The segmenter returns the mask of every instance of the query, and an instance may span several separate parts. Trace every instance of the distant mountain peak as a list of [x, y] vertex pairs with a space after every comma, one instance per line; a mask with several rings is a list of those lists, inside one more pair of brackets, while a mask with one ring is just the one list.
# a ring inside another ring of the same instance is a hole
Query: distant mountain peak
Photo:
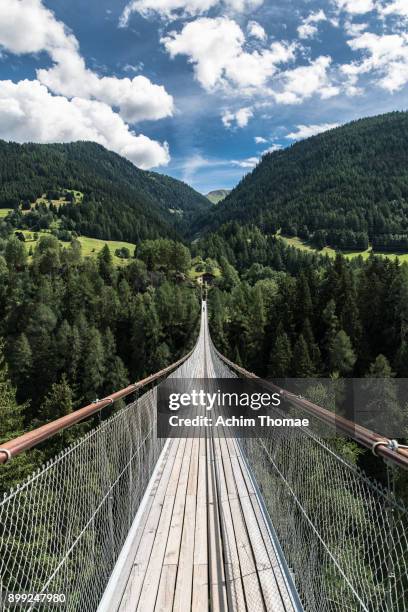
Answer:
[[224, 199], [229, 194], [231, 190], [225, 189], [216, 189], [218, 190], [213, 190], [206, 194], [207, 199], [211, 201], [214, 204], [216, 204]]

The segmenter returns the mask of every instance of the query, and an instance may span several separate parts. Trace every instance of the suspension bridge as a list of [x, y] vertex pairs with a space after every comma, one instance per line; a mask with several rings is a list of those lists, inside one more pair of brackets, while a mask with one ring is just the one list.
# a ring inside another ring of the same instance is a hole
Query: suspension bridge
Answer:
[[[137, 396], [56, 456], [0, 500], [0, 589], [14, 597], [13, 608], [25, 610], [120, 611], [291, 611], [330, 612], [345, 611], [408, 611], [408, 511], [395, 495], [392, 485], [395, 470], [408, 467], [408, 451], [394, 442], [345, 420], [310, 402], [289, 393], [287, 399], [308, 415], [313, 427], [288, 433], [287, 429], [269, 428], [267, 437], [243, 439], [211, 435], [204, 427], [190, 437], [161, 439], [157, 437], [157, 386], [162, 379], [199, 379], [255, 377], [220, 354], [210, 339], [205, 300], [202, 306], [200, 332], [194, 349], [184, 358], [148, 378], [7, 443], [0, 450], [0, 463], [4, 463], [78, 422], [95, 415], [121, 398]], [[370, 478], [340, 453], [335, 439], [321, 435], [322, 427], [333, 427], [386, 461], [389, 479], [387, 487]], [[6, 594], [2, 601], [4, 609], [12, 608]]]

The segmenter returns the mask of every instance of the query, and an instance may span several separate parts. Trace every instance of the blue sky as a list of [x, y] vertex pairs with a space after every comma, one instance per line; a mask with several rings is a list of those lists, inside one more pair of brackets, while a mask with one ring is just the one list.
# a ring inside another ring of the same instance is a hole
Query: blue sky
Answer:
[[408, 70], [408, 1], [402, 0], [170, 0], [2, 0], [0, 7], [0, 138], [17, 141], [56, 142], [79, 140], [96, 140], [143, 168], [152, 168], [188, 182], [201, 191], [234, 186], [246, 172], [251, 170], [265, 151], [285, 147], [297, 140], [360, 117], [407, 108]]

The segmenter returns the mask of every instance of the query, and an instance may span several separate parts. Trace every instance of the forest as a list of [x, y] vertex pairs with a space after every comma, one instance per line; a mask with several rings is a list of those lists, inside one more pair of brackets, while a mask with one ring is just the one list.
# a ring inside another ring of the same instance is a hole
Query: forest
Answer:
[[[209, 297], [211, 335], [218, 349], [232, 360], [263, 377], [331, 377], [408, 378], [408, 265], [391, 258], [377, 256], [346, 258], [340, 253], [350, 248], [366, 249], [368, 245], [386, 251], [405, 250], [408, 244], [407, 209], [408, 113], [394, 113], [377, 118], [359, 121], [266, 156], [253, 173], [247, 176], [226, 199], [214, 206], [180, 181], [136, 169], [129, 162], [91, 142], [68, 145], [13, 145], [0, 142], [0, 205], [12, 208], [0, 221], [0, 416], [0, 443], [67, 413], [166, 366], [193, 346], [197, 333], [201, 292], [197, 279], [205, 272], [212, 275]], [[71, 440], [65, 437], [17, 459], [2, 471], [1, 489], [6, 489]], [[83, 256], [78, 235], [131, 240], [137, 247], [115, 264], [108, 246], [94, 256]], [[335, 259], [289, 246], [275, 234], [277, 229], [323, 246], [329, 242], [339, 250]], [[24, 229], [39, 233], [34, 248], [25, 242]], [[72, 429], [74, 437], [91, 427], [91, 423]], [[390, 390], [384, 400], [392, 405], [394, 398]]]
[[[36, 231], [49, 228], [53, 221], [58, 221], [59, 229], [96, 238], [134, 242], [149, 238], [168, 237], [174, 238], [188, 228], [193, 214], [208, 210], [210, 203], [206, 198], [181, 181], [157, 173], [140, 170], [127, 160], [95, 143], [89, 142], [78, 142], [66, 144], [19, 144], [0, 141], [0, 208], [11, 208], [16, 212], [10, 216], [10, 223], [15, 227], [26, 227]], [[75, 190], [84, 195], [79, 203], [70, 197], [62, 207], [49, 206], [49, 201], [57, 198], [62, 190]]]
[[297, 236], [321, 248], [327, 245], [343, 250], [364, 250], [370, 242], [376, 247], [404, 249], [408, 235], [408, 112], [394, 112], [385, 115], [359, 120], [296, 143], [287, 148], [264, 155], [256, 168], [242, 179], [235, 189], [207, 215], [198, 215], [194, 226], [197, 233], [216, 230], [222, 224], [237, 220], [242, 224], [256, 225], [264, 233], [275, 234], [279, 229], [286, 236]]
[[[43, 236], [30, 262], [24, 244], [14, 236], [0, 243], [0, 393], [0, 444], [28, 430], [55, 419], [142, 378], [164, 367], [186, 352], [195, 340], [200, 308], [198, 288], [187, 279], [186, 273], [190, 265], [190, 251], [180, 243], [165, 239], [141, 243], [138, 258], [132, 258], [125, 267], [114, 267], [108, 246], [96, 258], [82, 257], [79, 242], [73, 241], [69, 248], [63, 248], [55, 237]], [[71, 430], [43, 448], [19, 457], [1, 470], [0, 489], [6, 489], [20, 480], [46, 458], [91, 426], [90, 422]]]

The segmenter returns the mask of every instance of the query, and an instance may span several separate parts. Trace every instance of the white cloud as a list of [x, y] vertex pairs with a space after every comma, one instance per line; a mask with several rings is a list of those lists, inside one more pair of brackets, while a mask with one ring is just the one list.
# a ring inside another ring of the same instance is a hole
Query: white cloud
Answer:
[[133, 13], [138, 13], [145, 17], [150, 17], [156, 15], [169, 20], [184, 17], [192, 17], [202, 15], [206, 13], [211, 9], [220, 7], [238, 13], [249, 12], [256, 9], [263, 4], [263, 0], [164, 0], [131, 0], [124, 10], [120, 18], [120, 26], [123, 27], [127, 26], [129, 19]]
[[64, 58], [52, 68], [37, 70], [37, 78], [52, 91], [70, 97], [78, 96], [89, 99], [96, 99], [112, 106], [118, 107], [119, 113], [126, 121], [133, 123], [144, 120], [156, 120], [173, 115], [173, 98], [166, 91], [164, 87], [154, 84], [146, 77], [139, 75], [132, 78], [100, 77], [85, 67], [85, 63], [80, 56]]
[[376, 83], [382, 88], [388, 91], [393, 92], [402, 88], [408, 81], [408, 34], [404, 33], [399, 34], [379, 35], [370, 32], [366, 32], [359, 36], [347, 42], [354, 51], [362, 51], [364, 55], [362, 61], [341, 66], [342, 72], [355, 82], [360, 75], [371, 73], [376, 75]]
[[299, 140], [307, 138], [335, 128], [340, 125], [336, 123], [324, 123], [326, 124], [304, 125], [297, 125], [297, 130], [288, 134], [287, 134], [286, 138], [290, 140]]
[[[20, 54], [47, 52], [53, 62], [52, 68], [37, 70], [37, 81], [25, 81], [18, 83], [10, 100], [11, 107], [22, 116], [23, 125], [30, 126], [26, 138], [43, 142], [81, 138], [95, 140], [124, 155], [142, 167], [167, 163], [169, 158], [167, 145], [162, 145], [142, 135], [136, 136], [123, 121], [134, 122], [148, 119], [154, 120], [171, 115], [173, 111], [173, 99], [162, 86], [156, 85], [144, 76], [137, 76], [133, 78], [101, 77], [87, 67], [79, 52], [79, 44], [75, 37], [40, 0], [2, 0], [0, 7], [0, 47], [11, 53]], [[53, 115], [58, 108], [67, 110], [67, 120], [63, 115], [60, 128], [55, 121], [46, 130], [47, 110]], [[28, 90], [30, 104], [24, 105], [19, 93], [20, 89]], [[31, 109], [38, 121], [38, 130], [31, 123], [28, 114]], [[10, 91], [12, 83], [0, 81], [1, 89]], [[77, 131], [73, 123], [73, 117], [77, 117], [80, 136], [76, 135]], [[42, 116], [39, 98], [45, 102]], [[2, 99], [2, 112], [4, 117], [6, 101]], [[24, 132], [18, 131], [16, 138], [21, 140]], [[39, 81], [49, 89], [39, 89]], [[3, 135], [8, 128], [2, 123]], [[50, 91], [60, 95], [51, 97]], [[118, 108], [118, 113], [113, 111], [112, 107]]]
[[319, 10], [319, 11], [312, 13], [306, 18], [304, 19], [302, 23], [297, 29], [298, 34], [301, 39], [313, 38], [317, 34], [318, 30], [317, 23], [328, 20], [323, 10]]
[[376, 8], [373, 0], [334, 0], [334, 3], [338, 9], [346, 12], [352, 14], [364, 14], [372, 11]]
[[222, 116], [222, 121], [225, 127], [230, 128], [234, 123], [240, 128], [246, 127], [249, 121], [253, 116], [253, 111], [248, 107], [244, 107], [235, 112], [225, 111]]
[[390, 15], [395, 15], [403, 17], [408, 18], [408, 4], [406, 0], [396, 0], [384, 6], [378, 5], [377, 7], [380, 13], [385, 16]]
[[2, 138], [19, 142], [33, 141], [43, 143], [85, 140], [95, 141], [127, 158], [141, 168], [147, 168], [167, 164], [170, 160], [167, 144], [161, 144], [142, 135], [136, 135], [110, 107], [102, 102], [75, 98], [69, 100], [62, 96], [54, 96], [38, 81], [23, 80], [18, 83], [10, 81], [0, 81], [0, 133]]
[[190, 63], [194, 64], [195, 77], [206, 90], [211, 90], [218, 86], [230, 86], [250, 89], [263, 87], [270, 77], [276, 73], [278, 65], [294, 59], [296, 45], [279, 42], [274, 42], [271, 46], [258, 51], [248, 52], [244, 50], [245, 36], [237, 23], [229, 18], [220, 17], [215, 19], [201, 18], [186, 24], [180, 32], [172, 32], [161, 40], [170, 56], [187, 55]]
[[257, 157], [250, 157], [245, 159], [239, 160], [232, 160], [232, 164], [246, 169], [253, 168], [259, 163], [259, 158]]
[[280, 150], [283, 148], [282, 145], [278, 144], [279, 143], [274, 143], [269, 147], [263, 150], [262, 152], [262, 156], [268, 153], [272, 153]]
[[326, 99], [339, 93], [339, 88], [332, 85], [328, 74], [328, 70], [332, 61], [329, 56], [321, 56], [306, 66], [300, 66], [292, 70], [283, 73], [281, 79], [281, 91], [275, 91], [274, 95], [277, 102], [287, 104], [297, 104], [314, 94], [319, 94], [321, 98]]
[[346, 21], [344, 25], [345, 33], [351, 37], [356, 37], [362, 33], [362, 32], [368, 28], [368, 23], [355, 23], [350, 21]]
[[268, 142], [269, 141], [265, 138], [260, 136], [256, 136], [254, 139], [256, 144], [264, 144]]
[[15, 54], [30, 53], [37, 53], [44, 50], [50, 51], [63, 48], [74, 53], [78, 50], [77, 40], [66, 28], [63, 23], [56, 20], [54, 15], [50, 10], [46, 9], [40, 0], [3, 0], [0, 4], [0, 45]]
[[254, 21], [249, 21], [247, 25], [247, 29], [249, 36], [256, 38], [261, 41], [265, 41], [267, 39], [267, 35], [265, 30], [258, 22]]

